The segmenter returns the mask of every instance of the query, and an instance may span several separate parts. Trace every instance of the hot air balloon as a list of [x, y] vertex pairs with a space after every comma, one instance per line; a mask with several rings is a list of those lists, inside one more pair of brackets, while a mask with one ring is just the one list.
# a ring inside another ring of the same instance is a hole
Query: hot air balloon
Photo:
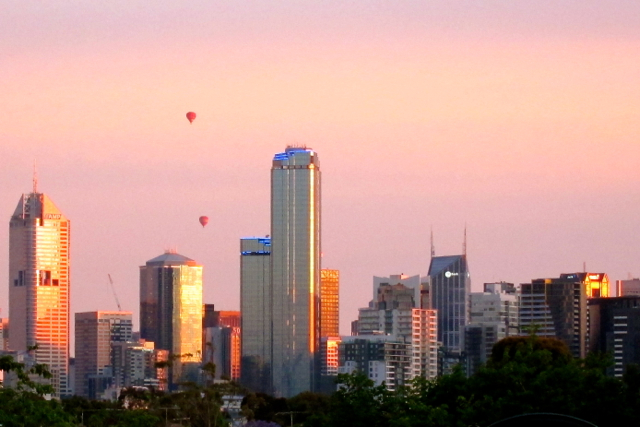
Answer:
[[200, 216], [199, 219], [200, 224], [204, 227], [208, 224], [209, 218], [206, 216]]
[[187, 114], [186, 112], [186, 116], [191, 124], [196, 117], [196, 113], [192, 112], [188, 112]]

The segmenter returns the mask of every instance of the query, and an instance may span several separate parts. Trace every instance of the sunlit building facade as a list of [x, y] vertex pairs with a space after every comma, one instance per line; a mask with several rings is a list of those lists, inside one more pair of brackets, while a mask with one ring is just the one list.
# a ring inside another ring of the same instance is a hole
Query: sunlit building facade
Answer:
[[172, 362], [169, 374], [169, 386], [174, 389], [176, 384], [187, 381], [199, 381], [198, 372], [202, 357], [202, 324], [203, 314], [202, 291], [202, 267], [193, 260], [169, 250], [164, 254], [150, 260], [140, 268], [140, 337], [145, 340], [154, 342], [156, 349], [169, 351]]
[[31, 352], [37, 364], [47, 364], [53, 376], [51, 382], [54, 387], [56, 397], [69, 395], [69, 298], [70, 294], [69, 263], [70, 221], [54, 204], [47, 195], [40, 193], [34, 188], [34, 192], [22, 196], [10, 220], [9, 245], [9, 314], [11, 329], [9, 339], [9, 348], [19, 352], [34, 348]]
[[271, 264], [271, 239], [267, 237], [253, 237], [240, 239], [240, 268], [241, 296], [240, 300], [241, 312], [241, 367], [241, 383], [253, 391], [271, 394], [272, 329], [270, 272]]
[[75, 358], [75, 395], [97, 400], [107, 387], [115, 384], [111, 345], [115, 342], [127, 342], [132, 340], [132, 313], [116, 311], [96, 311], [92, 312], [75, 313], [75, 341], [76, 345]]
[[290, 397], [305, 391], [314, 390], [319, 374], [320, 304], [320, 186], [320, 167], [317, 153], [311, 149], [298, 147], [287, 147], [285, 151], [274, 156], [271, 173], [271, 256], [272, 348], [272, 377], [273, 391], [276, 396]]
[[327, 269], [321, 269], [320, 305], [321, 320], [320, 321], [320, 337], [339, 336], [339, 285], [340, 279], [339, 270]]

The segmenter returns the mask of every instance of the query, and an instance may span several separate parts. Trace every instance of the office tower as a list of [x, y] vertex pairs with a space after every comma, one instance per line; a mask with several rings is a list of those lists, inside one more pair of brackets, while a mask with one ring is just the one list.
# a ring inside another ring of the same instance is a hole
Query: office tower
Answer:
[[70, 222], [54, 204], [48, 196], [42, 193], [38, 193], [34, 182], [34, 192], [27, 194], [23, 194], [10, 220], [9, 245], [9, 315], [11, 326], [9, 345], [10, 349], [20, 352], [36, 347], [32, 351], [36, 363], [48, 365], [53, 376], [50, 381], [55, 390], [54, 396], [58, 397], [68, 395], [69, 333], [69, 300], [70, 296], [69, 261]]
[[114, 383], [114, 377], [111, 346], [112, 342], [124, 342], [131, 341], [132, 329], [132, 312], [96, 311], [94, 312], [75, 313], [75, 340], [76, 344], [75, 365], [75, 395], [98, 400], [106, 388]]
[[271, 385], [271, 361], [272, 329], [270, 271], [271, 241], [270, 237], [256, 238], [243, 238], [240, 242], [240, 268], [241, 296], [240, 301], [241, 311], [241, 367], [241, 383], [253, 391], [272, 394]]
[[469, 311], [470, 277], [467, 262], [466, 255], [456, 255], [454, 256], [442, 256], [432, 257], [428, 273], [430, 286], [431, 308], [438, 310], [438, 339], [446, 351], [458, 352], [462, 350], [461, 345], [462, 334], [464, 327], [469, 321]]
[[320, 337], [339, 336], [339, 270], [321, 269], [320, 304], [320, 311], [321, 315], [320, 324]]
[[616, 283], [617, 296], [640, 296], [640, 278], [632, 278], [634, 279], [622, 280], [617, 280]]
[[607, 367], [607, 375], [622, 378], [628, 365], [632, 364], [640, 365], [640, 348], [637, 344], [640, 340], [640, 296], [634, 295], [609, 298], [592, 298], [588, 300], [589, 318], [589, 351], [593, 352], [608, 353], [613, 355], [613, 365]]
[[464, 328], [464, 348], [466, 356], [467, 372], [469, 376], [474, 374], [480, 366], [488, 361], [494, 344], [505, 337], [518, 335], [518, 299], [515, 286], [511, 283], [501, 282], [497, 283], [484, 283], [484, 292], [470, 293], [470, 323]]
[[199, 380], [199, 366], [201, 361], [203, 304], [202, 303], [202, 267], [193, 260], [172, 251], [167, 252], [146, 262], [145, 266], [140, 266], [140, 307], [141, 339], [155, 343], [155, 349], [167, 350], [171, 359], [171, 367], [169, 371], [169, 389], [175, 389], [178, 383], [189, 381], [195, 382]]
[[313, 390], [319, 373], [318, 358], [320, 327], [320, 170], [318, 155], [311, 149], [296, 147], [287, 147], [285, 152], [276, 154], [273, 159], [271, 174], [271, 282], [273, 356], [272, 367], [273, 393], [278, 396], [291, 397], [305, 391]]
[[608, 297], [608, 287], [609, 281], [607, 275], [603, 273], [584, 273], [561, 274], [559, 278], [537, 279], [521, 285], [521, 291], [519, 307], [519, 323], [521, 334], [534, 332], [539, 336], [555, 337], [565, 342], [569, 347], [574, 357], [584, 358], [586, 354], [587, 318], [587, 299], [591, 297]]

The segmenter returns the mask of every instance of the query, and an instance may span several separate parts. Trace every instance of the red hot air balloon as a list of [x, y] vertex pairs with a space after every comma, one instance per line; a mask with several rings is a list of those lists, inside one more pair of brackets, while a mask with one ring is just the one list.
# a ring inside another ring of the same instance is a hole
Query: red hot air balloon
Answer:
[[192, 112], [188, 112], [187, 114], [186, 112], [186, 116], [190, 123], [191, 123], [195, 120], [196, 116], [196, 113]]
[[208, 224], [209, 218], [206, 216], [200, 216], [199, 219], [200, 224], [204, 227]]

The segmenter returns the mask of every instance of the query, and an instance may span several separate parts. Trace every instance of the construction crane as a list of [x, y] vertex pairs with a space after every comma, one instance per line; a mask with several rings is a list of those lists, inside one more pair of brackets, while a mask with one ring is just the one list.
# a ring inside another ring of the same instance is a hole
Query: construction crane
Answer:
[[118, 311], [122, 311], [117, 295], [115, 290], [114, 283], [110, 274], [108, 274], [108, 276], [112, 291], [118, 308]]

